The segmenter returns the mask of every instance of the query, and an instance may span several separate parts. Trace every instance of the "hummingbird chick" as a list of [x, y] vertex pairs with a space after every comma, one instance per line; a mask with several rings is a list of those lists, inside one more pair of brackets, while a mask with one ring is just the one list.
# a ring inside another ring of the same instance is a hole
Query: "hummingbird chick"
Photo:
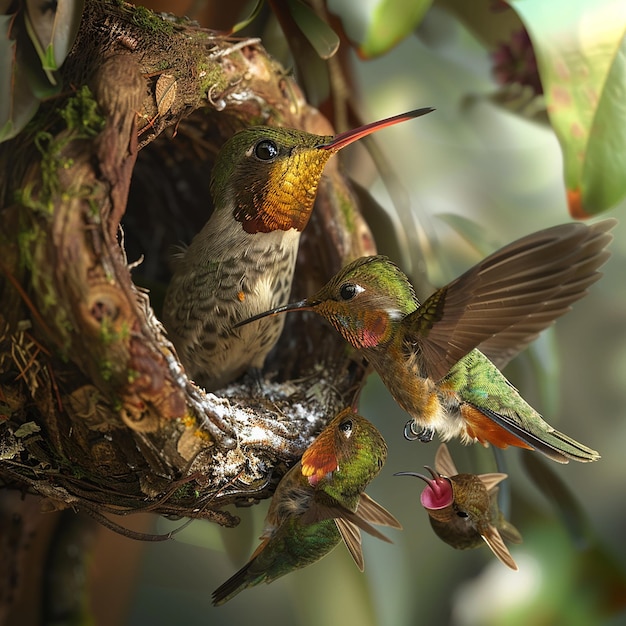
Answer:
[[163, 323], [188, 375], [208, 390], [215, 390], [237, 378], [249, 369], [259, 369], [281, 334], [284, 320], [279, 318], [265, 320], [256, 327], [233, 329], [236, 323], [267, 309], [285, 304], [289, 298], [300, 236], [309, 221], [321, 175], [329, 158], [347, 145], [379, 129], [426, 114], [433, 109], [423, 108], [380, 121], [334, 136], [321, 136], [299, 130], [262, 126], [246, 128], [229, 139], [220, 150], [211, 174], [210, 190], [214, 206], [213, 214], [188, 247], [174, 259], [174, 271], [166, 293], [163, 310]]
[[304, 453], [301, 459], [282, 478], [273, 496], [267, 515], [261, 543], [247, 564], [230, 578], [213, 593], [213, 604], [223, 604], [244, 589], [264, 582], [269, 583], [290, 572], [314, 563], [327, 554], [343, 540], [359, 569], [363, 572], [364, 564], [361, 546], [361, 529], [389, 543], [387, 538], [370, 524], [374, 523], [400, 529], [400, 524], [389, 512], [364, 493], [364, 489], [381, 470], [386, 460], [387, 448], [380, 432], [366, 419], [347, 408], [334, 417]]
[[369, 360], [399, 405], [411, 416], [405, 427], [405, 438], [430, 441], [436, 431], [444, 442], [458, 436], [464, 443], [479, 442], [503, 448], [513, 446], [536, 450], [562, 464], [571, 459], [584, 462], [600, 459], [599, 454], [551, 427], [521, 396], [499, 369], [587, 292], [587, 288], [601, 276], [597, 269], [610, 257], [606, 248], [613, 237], [607, 232], [617, 223], [613, 218], [590, 225], [570, 223], [545, 229], [517, 240], [490, 255], [455, 280], [434, 292], [421, 306], [406, 275], [385, 256], [362, 257], [343, 268], [314, 296], [255, 316], [239, 325], [289, 310], [312, 310], [322, 316], [355, 348]]
[[418, 473], [408, 472], [398, 472], [396, 476], [412, 476], [420, 478], [427, 483], [420, 497], [420, 502], [427, 512], [432, 528], [439, 538], [456, 549], [471, 549], [487, 544], [498, 559], [505, 565], [514, 570], [518, 568], [502, 538], [518, 544], [523, 540], [516, 528], [505, 519], [497, 504], [498, 484], [508, 476], [502, 473], [477, 474], [459, 473], [445, 444], [441, 444], [436, 454], [434, 470], [426, 466], [432, 478]]

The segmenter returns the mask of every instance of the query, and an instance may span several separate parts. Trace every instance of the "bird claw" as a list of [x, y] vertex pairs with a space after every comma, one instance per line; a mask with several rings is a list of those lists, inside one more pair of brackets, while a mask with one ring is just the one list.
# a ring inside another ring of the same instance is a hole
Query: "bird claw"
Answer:
[[431, 442], [434, 436], [434, 429], [427, 427], [421, 428], [417, 431], [417, 425], [413, 419], [411, 419], [405, 424], [404, 431], [405, 440], [412, 441], [418, 440], [423, 443], [427, 443]]
[[265, 397], [266, 393], [265, 383], [265, 379], [261, 368], [250, 366], [247, 370], [245, 374], [244, 380], [251, 383], [251, 385], [256, 396], [260, 398]]

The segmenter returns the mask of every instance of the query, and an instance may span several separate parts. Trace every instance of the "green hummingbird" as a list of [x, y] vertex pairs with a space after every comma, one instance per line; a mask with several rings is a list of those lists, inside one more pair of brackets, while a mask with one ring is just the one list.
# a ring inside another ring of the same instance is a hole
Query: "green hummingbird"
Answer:
[[381, 433], [367, 420], [348, 407], [335, 416], [307, 449], [300, 460], [283, 477], [274, 494], [268, 511], [260, 544], [247, 564], [217, 589], [213, 594], [213, 603], [219, 606], [244, 589], [264, 582], [269, 583], [290, 572], [318, 561], [343, 540], [359, 569], [363, 572], [364, 564], [361, 546], [361, 529], [387, 542], [387, 538], [370, 524], [374, 523], [400, 529], [401, 525], [389, 512], [364, 493], [365, 488], [381, 469], [386, 459], [387, 448]]
[[427, 512], [433, 529], [442, 540], [457, 549], [469, 549], [478, 547], [486, 543], [500, 561], [510, 568], [516, 570], [517, 566], [502, 538], [518, 544], [523, 540], [516, 528], [505, 519], [497, 504], [498, 484], [508, 476], [502, 473], [475, 474], [459, 473], [445, 444], [441, 444], [435, 456], [435, 470], [425, 465], [432, 478], [418, 473], [408, 472], [398, 472], [397, 476], [406, 475], [418, 477], [428, 483], [420, 495], [420, 502]]
[[510, 445], [539, 451], [557, 462], [597, 460], [600, 454], [552, 428], [521, 396], [499, 369], [587, 292], [587, 288], [602, 275], [597, 271], [610, 255], [605, 249], [612, 237], [608, 232], [617, 221], [609, 219], [590, 225], [570, 223], [545, 229], [517, 240], [490, 255], [455, 280], [434, 292], [421, 306], [406, 275], [385, 256], [361, 257], [340, 270], [317, 294], [299, 302], [279, 307], [240, 323], [245, 324], [265, 316], [295, 310], [311, 310], [322, 316], [355, 348], [369, 360], [397, 402], [411, 417], [405, 427], [405, 438], [431, 441], [436, 431], [444, 442], [457, 435], [465, 443], [478, 442], [504, 448]]
[[266, 320], [256, 329], [232, 329], [236, 323], [267, 309], [287, 302], [291, 287], [300, 236], [310, 218], [320, 178], [329, 158], [347, 145], [382, 128], [426, 114], [434, 109], [422, 108], [376, 122], [334, 136], [319, 136], [301, 130], [260, 126], [247, 128], [233, 135], [220, 150], [211, 175], [210, 189], [214, 207], [210, 218], [188, 247], [175, 257], [173, 274], [166, 293], [163, 310], [163, 323], [189, 376], [209, 390], [217, 389], [237, 378], [249, 369], [259, 369], [281, 333], [284, 319]]

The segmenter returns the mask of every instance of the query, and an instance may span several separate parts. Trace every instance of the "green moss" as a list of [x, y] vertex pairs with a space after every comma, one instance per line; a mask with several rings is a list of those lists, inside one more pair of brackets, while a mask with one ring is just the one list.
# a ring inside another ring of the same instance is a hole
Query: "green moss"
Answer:
[[146, 31], [153, 33], [161, 33], [169, 35], [174, 34], [174, 24], [171, 22], [163, 19], [145, 7], [135, 7], [133, 11], [131, 20], [133, 24]]
[[101, 132], [106, 122], [99, 109], [91, 91], [87, 86], [82, 86], [72, 97], [68, 98], [64, 106], [57, 109], [56, 113], [65, 122], [65, 130], [60, 129], [56, 136], [46, 130], [35, 131], [33, 142], [41, 157], [41, 185], [29, 184], [16, 192], [16, 201], [25, 206], [49, 215], [54, 211], [54, 200], [60, 196], [64, 200], [77, 195], [88, 196], [90, 191], [74, 189], [61, 189], [58, 174], [59, 170], [69, 170], [74, 164], [74, 160], [64, 155], [65, 149], [69, 143], [77, 139], [87, 139], [92, 138]]
[[204, 59], [199, 62], [197, 67], [198, 83], [200, 88], [200, 92], [203, 97], [211, 92], [219, 94], [225, 90], [228, 85], [228, 81], [219, 65], [212, 63], [208, 63]]
[[58, 110], [59, 115], [65, 120], [68, 130], [77, 132], [77, 138], [90, 138], [95, 136], [103, 130], [106, 122], [91, 91], [88, 86], [83, 86], [75, 92], [74, 96], [68, 99], [64, 107]]
[[103, 317], [100, 327], [100, 338], [103, 345], [108, 346], [118, 342], [126, 340], [130, 334], [129, 328], [126, 322], [122, 323], [119, 329], [115, 328], [112, 321], [107, 317]]
[[17, 237], [18, 241], [18, 246], [20, 253], [20, 260], [22, 264], [27, 270], [32, 271], [35, 269], [32, 254], [32, 247], [43, 235], [45, 238], [45, 234], [35, 228], [25, 228], [20, 230]]
[[168, 59], [161, 59], [154, 67], [154, 71], [156, 72], [170, 69], [172, 64], [171, 63]]
[[107, 382], [111, 380], [113, 373], [113, 365], [111, 361], [107, 359], [103, 359], [105, 360], [100, 361], [99, 367], [101, 376], [103, 380]]
[[172, 496], [173, 501], [187, 501], [190, 499], [196, 499], [199, 497], [199, 493], [196, 487], [191, 483], [187, 483], [182, 485], [176, 490]]

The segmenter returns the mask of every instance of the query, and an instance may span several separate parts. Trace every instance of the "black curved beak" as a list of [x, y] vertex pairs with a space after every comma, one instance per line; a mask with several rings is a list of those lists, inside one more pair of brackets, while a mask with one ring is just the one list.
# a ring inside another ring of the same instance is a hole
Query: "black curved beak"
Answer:
[[237, 328], [266, 317], [280, 314], [286, 312], [298, 310], [311, 310], [319, 303], [306, 299], [300, 301], [280, 306], [258, 314], [253, 316], [234, 325], [233, 328]]

